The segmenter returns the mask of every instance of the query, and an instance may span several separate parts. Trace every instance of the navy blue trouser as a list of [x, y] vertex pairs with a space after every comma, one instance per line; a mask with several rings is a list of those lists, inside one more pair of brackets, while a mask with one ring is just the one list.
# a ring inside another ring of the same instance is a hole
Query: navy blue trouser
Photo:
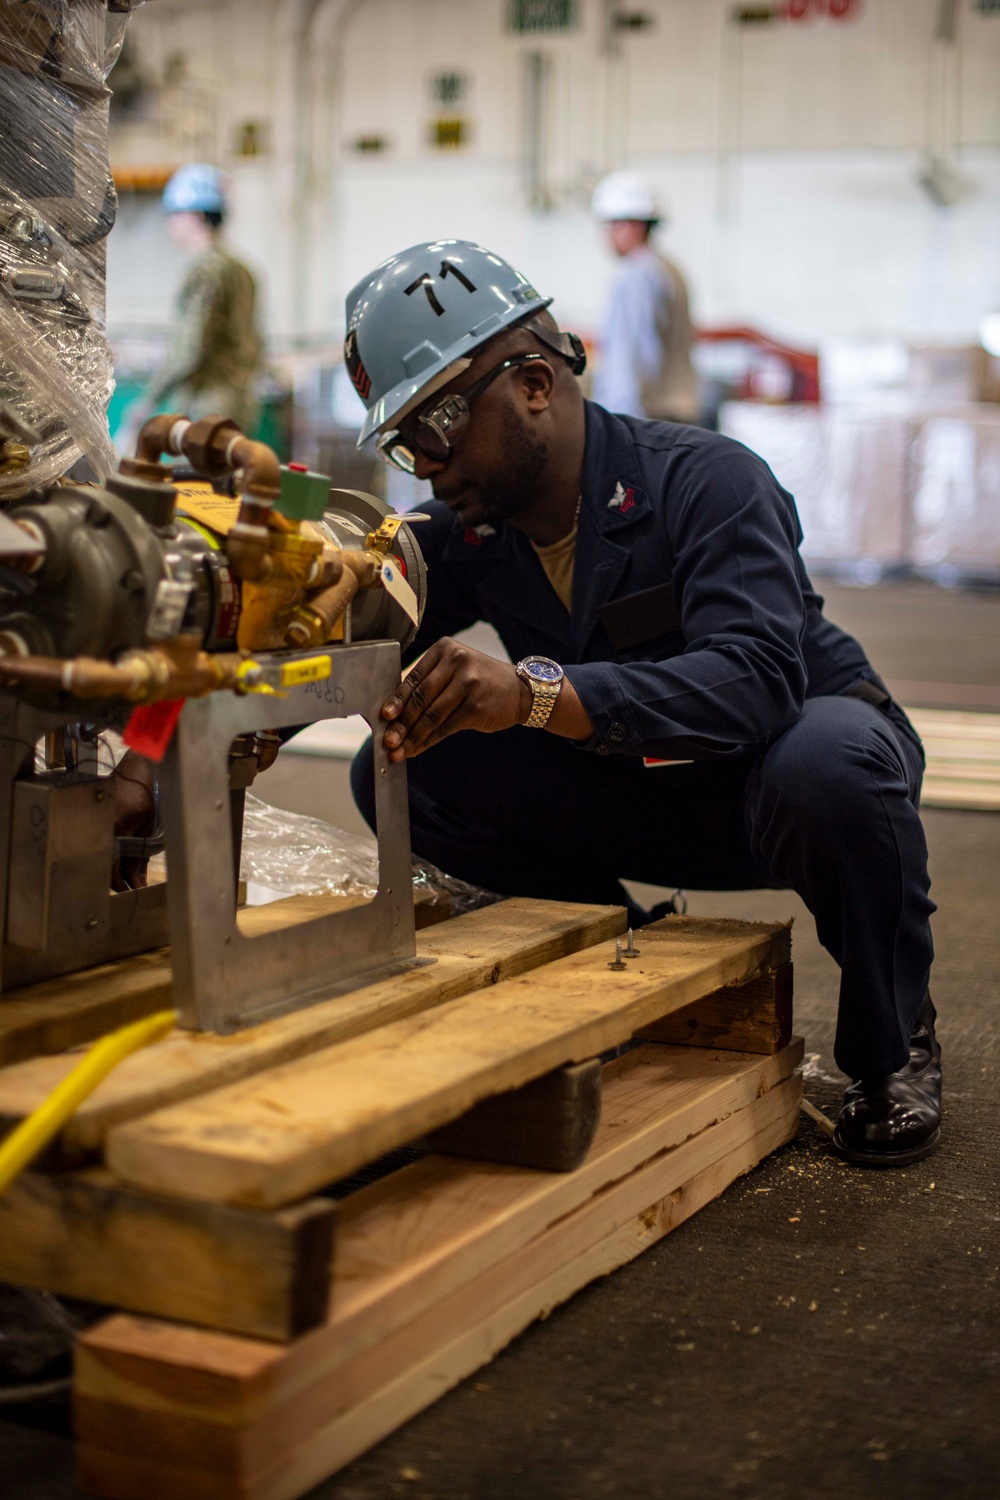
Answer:
[[[620, 879], [696, 889], [792, 888], [800, 895], [815, 918], [819, 939], [842, 969], [835, 1057], [851, 1078], [881, 1076], [906, 1064], [909, 1036], [926, 991], [932, 956], [926, 844], [916, 806], [924, 762], [916, 734], [895, 704], [885, 712], [851, 696], [808, 699], [800, 719], [759, 755], [648, 769], [637, 758], [586, 753], [556, 736], [520, 727], [492, 735], [463, 731], [407, 763], [413, 852], [455, 876], [499, 893], [599, 903], [625, 903]], [[371, 742], [358, 753], [351, 772], [355, 800], [371, 827], [375, 825]]]

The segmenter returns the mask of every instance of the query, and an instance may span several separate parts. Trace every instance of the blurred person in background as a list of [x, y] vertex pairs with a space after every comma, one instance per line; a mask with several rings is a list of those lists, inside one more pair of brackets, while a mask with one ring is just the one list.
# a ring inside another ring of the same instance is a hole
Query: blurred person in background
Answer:
[[225, 178], [220, 170], [205, 163], [192, 163], [179, 168], [168, 181], [162, 198], [171, 242], [193, 261], [176, 300], [170, 347], [165, 364], [154, 377], [143, 399], [130, 411], [126, 429], [131, 438], [146, 419], [165, 403], [195, 420], [213, 412], [232, 418], [244, 431], [252, 433], [259, 417], [256, 384], [262, 364], [262, 342], [257, 323], [257, 286], [251, 271], [231, 254], [222, 237], [226, 213]]
[[593, 399], [610, 411], [630, 416], [689, 423], [699, 421], [700, 409], [697, 381], [691, 362], [691, 329], [687, 286], [679, 268], [653, 248], [650, 235], [663, 218], [646, 183], [635, 173], [622, 171], [610, 174], [599, 183], [592, 198], [592, 213], [605, 229], [608, 243], [621, 262], [600, 338], [600, 360], [593, 384]]

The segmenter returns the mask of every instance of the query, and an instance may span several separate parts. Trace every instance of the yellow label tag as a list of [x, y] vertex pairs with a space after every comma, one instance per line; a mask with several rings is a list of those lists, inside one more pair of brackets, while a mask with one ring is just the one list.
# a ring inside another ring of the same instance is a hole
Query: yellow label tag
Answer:
[[330, 676], [332, 671], [332, 662], [329, 655], [315, 657], [294, 661], [283, 664], [281, 674], [282, 686], [292, 686], [304, 683], [322, 680]]
[[239, 499], [216, 494], [208, 483], [186, 482], [177, 485], [177, 509], [211, 530], [224, 536], [231, 531], [236, 522], [241, 503]]

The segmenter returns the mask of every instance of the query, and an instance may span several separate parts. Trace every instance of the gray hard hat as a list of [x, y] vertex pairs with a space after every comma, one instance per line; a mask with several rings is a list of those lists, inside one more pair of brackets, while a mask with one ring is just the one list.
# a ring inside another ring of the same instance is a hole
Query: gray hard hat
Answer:
[[468, 365], [476, 349], [507, 327], [529, 318], [551, 302], [504, 260], [476, 243], [454, 239], [422, 243], [388, 258], [353, 289], [346, 300], [347, 328], [345, 360], [350, 377], [367, 410], [357, 446], [369, 441], [377, 431], [406, 413], [421, 395], [428, 395]]

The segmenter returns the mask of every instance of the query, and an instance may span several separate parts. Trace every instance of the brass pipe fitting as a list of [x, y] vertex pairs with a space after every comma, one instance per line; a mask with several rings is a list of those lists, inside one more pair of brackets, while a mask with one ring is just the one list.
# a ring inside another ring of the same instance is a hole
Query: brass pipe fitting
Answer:
[[286, 643], [295, 647], [319, 646], [329, 640], [335, 626], [360, 589], [375, 586], [380, 576], [381, 560], [374, 552], [345, 549], [340, 554], [342, 573], [338, 581], [295, 609], [285, 631]]
[[274, 571], [274, 564], [268, 543], [268, 532], [266, 527], [252, 528], [243, 526], [238, 522], [226, 538], [226, 554], [235, 574], [242, 582], [265, 583], [270, 579]]

